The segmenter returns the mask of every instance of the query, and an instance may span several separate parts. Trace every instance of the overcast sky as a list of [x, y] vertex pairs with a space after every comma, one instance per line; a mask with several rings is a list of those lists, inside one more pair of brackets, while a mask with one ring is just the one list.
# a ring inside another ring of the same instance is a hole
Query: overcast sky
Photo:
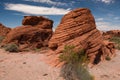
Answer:
[[23, 17], [23, 16], [28, 15], [40, 16], [41, 15], [49, 18], [53, 20], [54, 22], [54, 28], [56, 28], [60, 21], [63, 15], [76, 8], [89, 8], [94, 16], [96, 21], [97, 28], [101, 30], [107, 30], [116, 29], [120, 29], [120, 0], [1, 0], [0, 3], [0, 22], [6, 26], [9, 27], [13, 28], [17, 26], [21, 26], [22, 24], [21, 25]]

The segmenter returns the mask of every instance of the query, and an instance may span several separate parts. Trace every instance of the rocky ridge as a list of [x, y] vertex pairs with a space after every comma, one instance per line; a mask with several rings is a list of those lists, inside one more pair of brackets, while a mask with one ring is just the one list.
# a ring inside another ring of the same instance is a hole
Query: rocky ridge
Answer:
[[109, 31], [103, 32], [103, 35], [104, 39], [109, 39], [113, 37], [113, 36], [120, 37], [120, 30], [111, 30]]

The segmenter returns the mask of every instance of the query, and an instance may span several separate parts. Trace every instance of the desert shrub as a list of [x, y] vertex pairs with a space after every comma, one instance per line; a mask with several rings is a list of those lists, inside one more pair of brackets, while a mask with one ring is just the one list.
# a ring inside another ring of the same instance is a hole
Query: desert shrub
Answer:
[[4, 36], [0, 36], [0, 44], [2, 42], [5, 37]]
[[112, 59], [108, 56], [107, 56], [104, 58], [108, 61], [110, 61]]
[[120, 44], [120, 37], [113, 37], [109, 40], [114, 42]]
[[28, 52], [32, 50], [30, 48], [26, 48], [21, 51]]
[[88, 61], [87, 56], [84, 51], [85, 50], [80, 50], [78, 53], [74, 51], [74, 49], [75, 47], [71, 45], [67, 46], [67, 45], [64, 47], [63, 54], [62, 53], [59, 57], [61, 62], [62, 61], [65, 61], [67, 63], [71, 63], [71, 64], [75, 63], [79, 63], [83, 64], [84, 62], [84, 64]]
[[113, 37], [109, 40], [116, 43], [116, 49], [119, 49], [120, 51], [120, 37]]
[[74, 48], [76, 48], [74, 46], [70, 45], [67, 46], [67, 44], [64, 48], [63, 52], [64, 53], [59, 56], [60, 60], [60, 61], [64, 61], [66, 64], [62, 67], [61, 72], [61, 76], [65, 78], [65, 80], [94, 80], [94, 78], [89, 72], [87, 68], [87, 65], [89, 61], [87, 57], [87, 55], [86, 55], [84, 50], [80, 50], [79, 52], [75, 52]]
[[40, 52], [42, 50], [39, 48], [34, 48], [35, 53], [36, 52]]
[[120, 49], [120, 45], [119, 43], [116, 47], [119, 51]]
[[9, 44], [4, 47], [6, 51], [13, 52], [18, 52], [19, 50], [18, 46], [15, 44]]

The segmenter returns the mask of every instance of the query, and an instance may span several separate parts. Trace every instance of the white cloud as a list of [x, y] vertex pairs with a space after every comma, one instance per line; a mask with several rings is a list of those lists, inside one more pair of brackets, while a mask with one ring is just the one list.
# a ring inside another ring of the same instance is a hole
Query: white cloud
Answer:
[[97, 18], [96, 21], [103, 21], [104, 18]]
[[51, 0], [23, 0], [26, 1], [34, 2], [45, 3], [55, 5], [66, 5], [66, 3], [59, 2], [55, 2]]
[[120, 20], [120, 17], [114, 17], [115, 20]]
[[115, 30], [120, 29], [119, 25], [114, 25], [109, 22], [101, 21], [96, 21], [97, 28], [100, 30], [106, 31], [111, 30]]
[[55, 29], [54, 26], [52, 29], [54, 33], [56, 28]]
[[98, 0], [96, 1], [100, 1], [107, 4], [114, 3], [114, 0]]
[[107, 22], [98, 21], [97, 23], [96, 21], [97, 28], [100, 30], [108, 30], [110, 26], [109, 25]]
[[95, 16], [95, 19], [97, 27], [99, 30], [118, 30], [116, 29], [120, 30], [120, 17], [118, 16], [116, 16], [112, 14], [109, 14], [111, 15], [107, 15], [106, 17], [101, 17]]
[[71, 10], [67, 9], [53, 7], [49, 7], [37, 6], [36, 6], [24, 4], [14, 4], [6, 3], [5, 6], [6, 11], [7, 10], [11, 10], [21, 12], [27, 14], [41, 15], [62, 15], [67, 13]]

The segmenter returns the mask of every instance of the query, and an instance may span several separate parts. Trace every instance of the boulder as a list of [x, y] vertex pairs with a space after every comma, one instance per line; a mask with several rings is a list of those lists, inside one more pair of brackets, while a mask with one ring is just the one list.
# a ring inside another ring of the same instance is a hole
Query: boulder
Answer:
[[24, 20], [23, 18], [22, 23], [24, 25], [29, 25], [35, 27], [39, 27], [43, 29], [52, 29], [53, 25], [53, 21], [43, 17], [44, 16], [24, 16]]
[[39, 16], [25, 16], [22, 23], [23, 25], [24, 26], [17, 27], [13, 29], [9, 32], [9, 35], [8, 33], [5, 39], [4, 39], [2, 43], [4, 44], [2, 45], [5, 45], [9, 43], [14, 43], [18, 45], [21, 51], [22, 50], [23, 50], [27, 48], [33, 49], [36, 48], [46, 47], [48, 46], [48, 42], [51, 37], [53, 32], [52, 31], [53, 21], [48, 19], [41, 16], [37, 17]]
[[11, 28], [9, 28], [0, 23], [0, 36], [5, 36], [10, 32]]
[[[83, 49], [85, 50], [85, 54], [87, 54], [89, 59], [90, 59], [90, 62], [94, 64], [95, 63], [99, 63], [97, 62], [101, 61], [101, 58], [105, 58], [106, 55], [108, 55], [108, 53], [106, 53], [106, 50], [112, 49], [107, 47], [107, 45], [109, 45], [104, 43], [102, 35], [100, 31], [96, 29], [96, 26], [95, 21], [93, 15], [92, 15], [90, 10], [86, 8], [79, 8], [74, 10], [73, 10], [67, 14], [63, 16], [63, 17], [60, 23], [56, 29], [54, 33], [49, 42], [49, 48], [50, 48], [55, 51], [56, 54], [60, 54], [63, 50], [65, 45], [71, 45], [75, 46], [75, 50], [77, 51], [81, 51], [79, 50]], [[111, 53], [109, 54], [115, 54], [113, 53], [109, 52]], [[113, 46], [112, 48], [114, 48]]]

